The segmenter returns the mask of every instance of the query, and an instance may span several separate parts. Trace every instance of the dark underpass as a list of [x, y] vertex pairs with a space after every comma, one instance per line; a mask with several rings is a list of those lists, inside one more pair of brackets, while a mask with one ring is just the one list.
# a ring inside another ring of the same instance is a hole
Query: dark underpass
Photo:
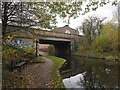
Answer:
[[50, 44], [54, 45], [55, 52], [55, 56], [61, 57], [66, 59], [68, 58], [64, 56], [70, 56], [71, 54], [71, 40], [67, 39], [55, 38], [51, 38], [45, 37], [47, 38], [42, 38], [38, 40], [38, 43], [41, 44]]

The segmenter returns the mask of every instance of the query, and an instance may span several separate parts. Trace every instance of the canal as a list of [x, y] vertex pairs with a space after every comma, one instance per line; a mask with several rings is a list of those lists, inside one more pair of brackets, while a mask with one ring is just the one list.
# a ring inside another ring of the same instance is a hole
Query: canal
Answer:
[[88, 88], [92, 88], [92, 90], [95, 88], [103, 88], [101, 89], [106, 88], [115, 89], [115, 90], [119, 88], [120, 86], [120, 72], [119, 68], [120, 64], [116, 63], [118, 62], [103, 60], [105, 59], [97, 59], [82, 57], [76, 56], [74, 56], [72, 57], [64, 63], [62, 67], [60, 68], [60, 72], [63, 79], [63, 82], [66, 88], [80, 88], [84, 89]]

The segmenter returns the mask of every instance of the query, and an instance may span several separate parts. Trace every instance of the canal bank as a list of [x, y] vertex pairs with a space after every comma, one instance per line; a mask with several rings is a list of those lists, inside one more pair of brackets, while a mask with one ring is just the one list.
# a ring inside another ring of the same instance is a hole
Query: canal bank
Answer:
[[102, 53], [104, 54], [96, 53], [89, 53], [83, 54], [79, 53], [75, 53], [74, 55], [73, 53], [73, 56], [77, 56], [90, 58], [97, 59], [107, 60], [120, 61], [120, 56], [119, 58], [120, 54], [120, 53], [116, 53], [118, 54], [114, 53], [115, 54], [108, 53]]
[[52, 88], [64, 88], [63, 81], [62, 83], [62, 78], [59, 71], [60, 67], [64, 64], [65, 60], [66, 59], [56, 57], [54, 56], [49, 56], [47, 57], [53, 61], [53, 66], [51, 74], [51, 79], [50, 77], [51, 81], [50, 84]]

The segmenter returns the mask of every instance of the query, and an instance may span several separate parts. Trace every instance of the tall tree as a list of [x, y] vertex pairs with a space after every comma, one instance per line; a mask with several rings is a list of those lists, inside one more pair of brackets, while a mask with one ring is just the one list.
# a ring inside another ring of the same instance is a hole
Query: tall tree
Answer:
[[14, 3], [14, 4], [11, 2], [3, 2], [2, 5], [2, 31], [3, 37], [5, 35], [7, 26], [8, 24], [9, 19], [10, 21], [10, 17], [15, 15], [16, 14], [16, 10], [19, 8], [18, 5], [20, 3]]
[[89, 19], [85, 19], [85, 20], [80, 28], [81, 30], [82, 28], [83, 33], [85, 36], [86, 41], [88, 44], [92, 44], [90, 43], [95, 39], [96, 35], [100, 34], [100, 31], [102, 26], [102, 22], [103, 22], [105, 18], [101, 19], [97, 17], [93, 16], [89, 17], [87, 18]]

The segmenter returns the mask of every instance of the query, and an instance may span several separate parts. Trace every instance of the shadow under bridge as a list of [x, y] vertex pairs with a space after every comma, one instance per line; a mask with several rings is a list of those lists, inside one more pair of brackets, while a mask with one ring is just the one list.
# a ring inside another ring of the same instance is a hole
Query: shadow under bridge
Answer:
[[54, 45], [55, 51], [55, 56], [61, 57], [67, 59], [66, 56], [70, 56], [71, 52], [71, 40], [69, 39], [58, 38], [48, 37], [42, 37], [44, 38], [40, 38], [38, 42], [40, 44], [50, 44]]

